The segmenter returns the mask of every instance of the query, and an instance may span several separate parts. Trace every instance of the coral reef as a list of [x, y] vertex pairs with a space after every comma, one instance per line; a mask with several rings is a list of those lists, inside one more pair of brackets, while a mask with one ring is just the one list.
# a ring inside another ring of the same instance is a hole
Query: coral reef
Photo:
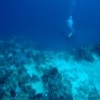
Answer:
[[42, 51], [36, 50], [32, 47], [28, 47], [19, 43], [13, 42], [0, 42], [0, 100], [51, 100], [100, 100], [100, 86], [99, 82], [100, 82], [99, 76], [100, 77], [99, 72], [100, 74], [100, 62], [99, 58], [100, 50], [100, 44], [97, 44], [91, 48], [87, 47], [83, 47], [79, 49], [75, 50], [71, 53], [67, 54], [66, 52], [60, 53], [62, 52], [56, 52], [58, 53], [52, 52]]

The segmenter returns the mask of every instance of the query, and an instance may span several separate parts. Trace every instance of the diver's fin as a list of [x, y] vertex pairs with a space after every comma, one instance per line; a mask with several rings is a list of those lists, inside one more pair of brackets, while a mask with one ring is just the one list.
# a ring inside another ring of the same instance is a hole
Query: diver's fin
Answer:
[[73, 34], [73, 32], [71, 32], [68, 34], [68, 38], [70, 38]]

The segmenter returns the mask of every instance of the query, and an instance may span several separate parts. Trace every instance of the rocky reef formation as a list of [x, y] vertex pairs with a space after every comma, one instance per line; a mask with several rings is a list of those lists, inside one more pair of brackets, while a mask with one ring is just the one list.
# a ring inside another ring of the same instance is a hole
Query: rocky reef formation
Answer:
[[97, 44], [91, 48], [90, 47], [86, 47], [80, 48], [68, 54], [65, 52], [61, 52], [57, 53], [48, 51], [42, 51], [34, 49], [34, 47], [28, 47], [19, 43], [13, 42], [0, 42], [0, 100], [100, 100], [100, 83], [99, 85], [100, 79], [99, 80], [100, 74], [100, 48], [100, 44]]

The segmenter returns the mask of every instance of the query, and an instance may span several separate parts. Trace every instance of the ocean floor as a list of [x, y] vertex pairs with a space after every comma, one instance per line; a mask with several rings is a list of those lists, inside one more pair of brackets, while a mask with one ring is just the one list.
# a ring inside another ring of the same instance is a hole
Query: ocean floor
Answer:
[[74, 49], [70, 51], [63, 52], [43, 51], [38, 50], [33, 47], [29, 47], [29, 46], [14, 42], [14, 41], [9, 42], [5, 42], [1, 41], [0, 44], [0, 100], [100, 100], [100, 44], [98, 43], [94, 45], [91, 46], [91, 45], [77, 49]]

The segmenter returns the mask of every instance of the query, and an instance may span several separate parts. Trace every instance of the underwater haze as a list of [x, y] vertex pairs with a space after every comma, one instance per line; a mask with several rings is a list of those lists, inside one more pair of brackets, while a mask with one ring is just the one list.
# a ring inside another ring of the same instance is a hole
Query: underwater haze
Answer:
[[100, 100], [100, 0], [0, 0], [0, 100]]
[[[30, 40], [34, 43], [38, 43], [39, 44], [41, 49], [48, 49], [46, 48], [53, 49], [53, 50], [58, 49], [62, 50], [75, 48], [85, 45], [93, 43], [93, 44], [99, 41], [100, 41], [100, 0], [53, 0], [6, 0], [1, 0], [0, 3], [0, 39], [3, 40], [10, 40], [14, 38], [21, 37], [25, 37], [21, 39], [22, 42], [24, 38], [24, 41]], [[69, 16], [72, 16], [73, 18], [73, 26], [74, 30], [73, 35], [69, 38], [67, 37], [69, 33], [69, 31], [67, 23]]]

